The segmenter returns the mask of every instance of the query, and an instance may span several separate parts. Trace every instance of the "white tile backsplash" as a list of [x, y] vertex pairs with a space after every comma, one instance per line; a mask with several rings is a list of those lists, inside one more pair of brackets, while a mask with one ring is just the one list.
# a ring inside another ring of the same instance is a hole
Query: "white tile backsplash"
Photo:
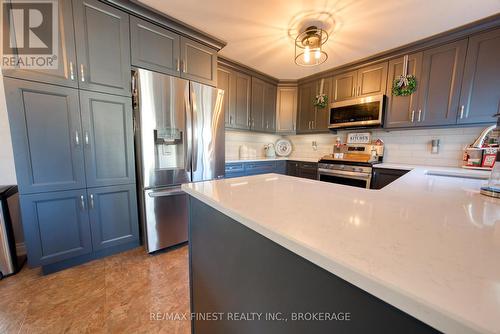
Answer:
[[[468, 127], [466, 128], [444, 128], [389, 131], [377, 130], [371, 130], [373, 139], [381, 138], [386, 144], [384, 162], [395, 163], [420, 164], [438, 166], [461, 166], [463, 149], [474, 141], [485, 127]], [[346, 139], [346, 134], [353, 131], [340, 131], [336, 134], [298, 135], [285, 136], [293, 143], [293, 151], [290, 157], [305, 158], [318, 158], [331, 153], [336, 137], [341, 136], [343, 143]], [[244, 145], [257, 150], [257, 156], [264, 156], [264, 145], [277, 140], [282, 137], [278, 135], [235, 131], [226, 131], [226, 159], [233, 159], [238, 158], [239, 145]], [[431, 154], [431, 139], [440, 139], [439, 154]], [[311, 146], [314, 140], [317, 144], [317, 151]]]

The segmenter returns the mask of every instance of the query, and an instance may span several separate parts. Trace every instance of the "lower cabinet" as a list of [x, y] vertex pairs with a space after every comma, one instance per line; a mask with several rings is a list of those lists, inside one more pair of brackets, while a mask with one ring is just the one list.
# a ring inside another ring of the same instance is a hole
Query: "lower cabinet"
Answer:
[[89, 203], [89, 214], [91, 226], [93, 250], [98, 250], [131, 242], [138, 240], [139, 230], [137, 203], [135, 185], [131, 184], [98, 188], [90, 188], [87, 190]]
[[137, 204], [135, 184], [125, 185], [25, 195], [21, 195], [21, 205], [26, 246], [28, 251], [28, 261], [31, 266], [47, 265], [89, 254], [110, 247], [139, 240]]
[[408, 170], [389, 169], [381, 168], [373, 168], [371, 184], [370, 189], [381, 189], [407, 173], [410, 171]]
[[225, 178], [230, 178], [262, 174], [271, 173], [286, 174], [286, 165], [287, 161], [281, 160], [273, 161], [264, 161], [246, 162], [242, 162], [226, 163], [225, 168]]
[[290, 161], [287, 161], [286, 175], [293, 176], [310, 179], [317, 180], [318, 176], [317, 177], [318, 171], [318, 164], [313, 162]]

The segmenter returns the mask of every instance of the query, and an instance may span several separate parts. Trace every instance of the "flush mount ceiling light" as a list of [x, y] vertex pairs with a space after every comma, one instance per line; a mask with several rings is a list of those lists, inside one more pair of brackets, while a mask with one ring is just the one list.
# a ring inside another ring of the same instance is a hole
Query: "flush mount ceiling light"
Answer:
[[295, 64], [302, 66], [315, 66], [324, 63], [328, 59], [328, 55], [322, 48], [328, 39], [328, 33], [324, 30], [315, 26], [309, 26], [295, 38]]

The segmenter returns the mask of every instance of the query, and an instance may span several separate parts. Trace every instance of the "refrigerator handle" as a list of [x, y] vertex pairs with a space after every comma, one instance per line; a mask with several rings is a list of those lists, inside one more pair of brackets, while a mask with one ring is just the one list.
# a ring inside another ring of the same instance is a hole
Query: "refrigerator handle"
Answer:
[[191, 107], [189, 99], [189, 88], [188, 91], [185, 95], [184, 103], [185, 107], [186, 119], [186, 137], [185, 144], [186, 142], [185, 161], [185, 169], [187, 172], [191, 172], [192, 156], [193, 127], [192, 120]]
[[191, 88], [192, 105], [193, 113], [193, 138], [193, 161], [192, 165], [193, 173], [197, 171], [198, 149], [198, 118], [197, 101], [196, 94], [195, 90]]

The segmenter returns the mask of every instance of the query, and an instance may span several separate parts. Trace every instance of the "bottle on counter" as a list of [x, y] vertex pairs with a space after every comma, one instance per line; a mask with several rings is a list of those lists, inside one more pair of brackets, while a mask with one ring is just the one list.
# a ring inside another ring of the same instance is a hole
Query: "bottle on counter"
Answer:
[[493, 197], [500, 198], [500, 151], [498, 151], [496, 156], [496, 160], [490, 175], [490, 177], [487, 185], [481, 188], [481, 194]]

